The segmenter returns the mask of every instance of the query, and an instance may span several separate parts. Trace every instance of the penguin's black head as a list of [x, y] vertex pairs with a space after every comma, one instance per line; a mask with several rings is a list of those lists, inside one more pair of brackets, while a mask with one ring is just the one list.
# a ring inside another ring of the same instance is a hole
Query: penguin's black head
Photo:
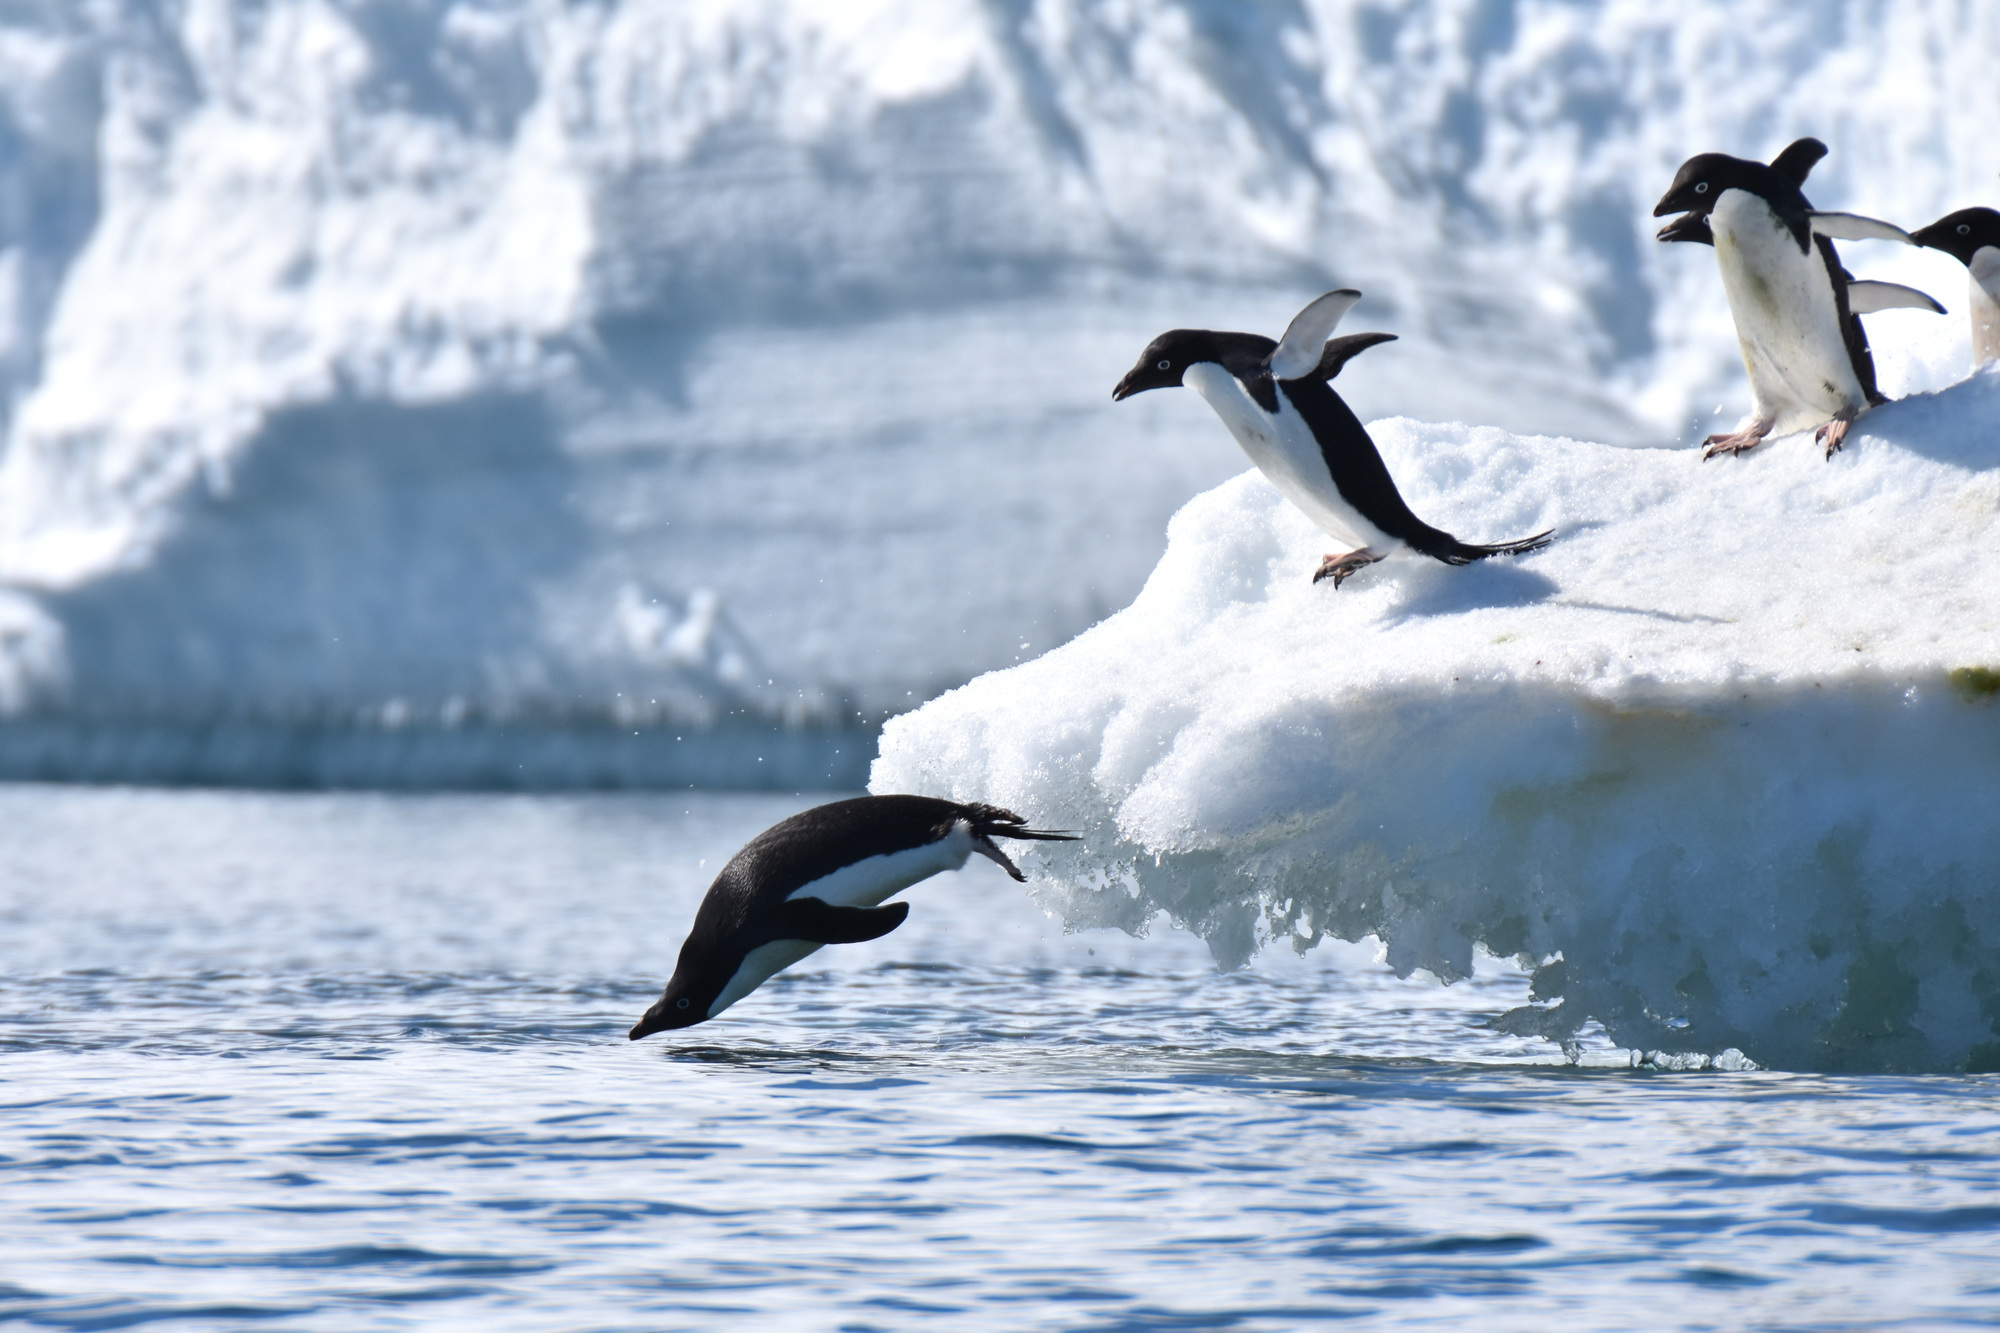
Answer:
[[1991, 208], [1975, 207], [1954, 212], [1913, 233], [1911, 238], [1919, 245], [1944, 251], [1968, 266], [1979, 249], [1989, 246], [2000, 247], [2000, 213]]
[[1186, 369], [1197, 362], [1219, 360], [1213, 333], [1201, 330], [1177, 329], [1162, 334], [1151, 342], [1132, 369], [1119, 382], [1113, 392], [1114, 401], [1121, 401], [1130, 396], [1148, 390], [1181, 386]]
[[1690, 212], [1681, 215], [1657, 233], [1656, 239], [1662, 242], [1687, 242], [1714, 245], [1714, 237], [1706, 214]]
[[[1804, 207], [1798, 182], [1766, 165], [1720, 153], [1707, 153], [1690, 158], [1679, 170], [1671, 186], [1652, 212], [1655, 218], [1677, 213], [1710, 214], [1722, 192], [1733, 188], [1744, 189], [1770, 200], [1774, 205], [1792, 203]], [[1693, 239], [1686, 233], [1669, 235], [1682, 226], [1676, 223], [1663, 230], [1657, 238], [1664, 241]]]
[[656, 1032], [686, 1028], [707, 1020], [711, 1006], [727, 982], [727, 978], [718, 979], [703, 975], [703, 971], [690, 969], [684, 959], [667, 985], [662, 996], [629, 1031], [628, 1039], [637, 1040]]

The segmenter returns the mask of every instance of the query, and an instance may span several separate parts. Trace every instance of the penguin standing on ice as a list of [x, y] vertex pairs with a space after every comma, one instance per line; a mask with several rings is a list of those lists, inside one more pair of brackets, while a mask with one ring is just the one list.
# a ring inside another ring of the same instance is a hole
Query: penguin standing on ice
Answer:
[[2000, 358], [2000, 213], [1991, 208], [1977, 207], [1955, 211], [1913, 234], [1912, 239], [1919, 245], [1947, 252], [1968, 267], [1970, 280], [1970, 312], [1975, 366]]
[[1924, 293], [1892, 283], [1854, 280], [1841, 266], [1832, 239], [1891, 239], [1913, 244], [1912, 237], [1890, 224], [1856, 215], [1815, 211], [1800, 189], [1813, 165], [1829, 150], [1815, 138], [1796, 140], [1770, 166], [1718, 153], [1701, 154], [1685, 162], [1653, 215], [1683, 214], [1659, 232], [1658, 240], [1709, 243], [1715, 250], [1753, 393], [1753, 420], [1738, 431], [1707, 438], [1702, 458], [1754, 449], [1770, 433], [1785, 434], [1817, 425], [1816, 438], [1831, 459], [1855, 418], [1882, 400], [1860, 315], [1896, 306], [1944, 310]]
[[893, 894], [943, 871], [960, 869], [974, 852], [993, 860], [1018, 882], [1026, 878], [992, 840], [996, 838], [1053, 841], [1076, 840], [1072, 834], [1027, 828], [1022, 817], [996, 807], [908, 795], [867, 796], [820, 806], [785, 819], [751, 840], [722, 869], [700, 905], [664, 994], [628, 1032], [633, 1041], [662, 1030], [685, 1028], [717, 1016], [775, 974], [826, 945], [873, 940], [895, 929], [908, 917], [908, 903], [881, 904]]
[[1494, 545], [1470, 545], [1419, 520], [1402, 498], [1367, 431], [1328, 383], [1354, 355], [1395, 335], [1374, 332], [1328, 340], [1334, 328], [1362, 293], [1342, 288], [1319, 297], [1296, 316], [1278, 343], [1256, 334], [1180, 329], [1157, 336], [1113, 391], [1114, 402], [1148, 390], [1190, 385], [1209, 403], [1259, 470], [1321, 529], [1352, 549], [1325, 556], [1312, 581], [1331, 578], [1336, 588], [1358, 570], [1406, 548], [1456, 566], [1498, 554], [1524, 554], [1548, 545], [1552, 532]]

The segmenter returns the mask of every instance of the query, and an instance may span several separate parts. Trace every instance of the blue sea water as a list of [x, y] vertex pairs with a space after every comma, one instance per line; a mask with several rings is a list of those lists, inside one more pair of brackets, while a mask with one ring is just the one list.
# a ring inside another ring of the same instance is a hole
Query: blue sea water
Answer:
[[1064, 933], [986, 862], [914, 888], [909, 923], [881, 942], [822, 951], [708, 1026], [630, 1044], [623, 1032], [658, 992], [706, 881], [745, 837], [810, 800], [767, 796], [292, 795], [0, 786], [0, 1322], [59, 1329], [825, 1329], [1936, 1328], [2000, 1324], [2000, 1077], [1840, 1077], [1632, 1069], [1606, 1048], [1571, 1066], [1551, 1047], [1480, 1026], [1524, 999], [1524, 978], [1503, 965], [1449, 988], [1394, 976], [1351, 947], [1216, 974], [1201, 944], [1162, 925], [1149, 938]]

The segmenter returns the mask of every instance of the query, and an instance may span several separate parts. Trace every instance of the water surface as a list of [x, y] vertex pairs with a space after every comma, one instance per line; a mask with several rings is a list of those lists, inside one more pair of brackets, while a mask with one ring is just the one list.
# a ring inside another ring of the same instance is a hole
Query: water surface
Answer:
[[916, 888], [910, 922], [883, 941], [824, 950], [709, 1025], [630, 1044], [623, 1031], [657, 994], [706, 882], [746, 836], [810, 800], [747, 796], [409, 797], [129, 791], [0, 786], [0, 1319], [53, 1328], [901, 1329], [1476, 1328], [1929, 1328], [2000, 1323], [2000, 1077], [1830, 1077], [1569, 1067], [1551, 1047], [1479, 1026], [1524, 999], [1522, 976], [1498, 966], [1452, 988], [1395, 978], [1354, 948], [1216, 974], [1201, 943], [1162, 926], [1150, 938], [1064, 934], [987, 862]]

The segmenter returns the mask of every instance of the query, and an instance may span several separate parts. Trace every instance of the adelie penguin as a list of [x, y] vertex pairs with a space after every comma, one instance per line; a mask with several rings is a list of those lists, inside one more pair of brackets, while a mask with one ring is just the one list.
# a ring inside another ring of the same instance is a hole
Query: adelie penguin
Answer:
[[943, 871], [959, 869], [974, 852], [993, 860], [1018, 882], [1026, 878], [993, 841], [997, 838], [1050, 841], [1076, 840], [1072, 834], [1027, 828], [1021, 817], [998, 807], [907, 795], [868, 796], [819, 806], [784, 820], [755, 837], [725, 865], [702, 900], [664, 994], [628, 1032], [633, 1041], [662, 1030], [685, 1028], [714, 1018], [781, 970], [827, 945], [878, 939], [902, 924], [908, 913], [908, 903], [881, 904], [893, 894]]
[[1975, 366], [2000, 358], [2000, 213], [1991, 208], [1977, 207], [1955, 211], [1913, 234], [1915, 243], [1949, 253], [1968, 267], [1970, 280], [1970, 315]]
[[1913, 238], [1891, 224], [1852, 214], [1815, 211], [1801, 190], [1806, 177], [1828, 148], [1815, 138], [1798, 139], [1769, 165], [1717, 153], [1697, 155], [1683, 165], [1653, 215], [1683, 214], [1658, 232], [1658, 240], [1705, 243], [1714, 246], [1753, 392], [1753, 419], [1739, 431], [1707, 437], [1702, 458], [1751, 450], [1772, 433], [1783, 435], [1816, 425], [1816, 438], [1831, 459], [1855, 418], [1881, 401], [1868, 344], [1858, 316], [1898, 306], [1944, 311], [1929, 295], [1897, 284], [1855, 280], [1841, 267], [1832, 239], [1890, 239], [1913, 244]]
[[1336, 325], [1362, 294], [1351, 288], [1323, 294], [1296, 315], [1280, 341], [1249, 333], [1175, 329], [1156, 337], [1113, 391], [1114, 402], [1148, 390], [1190, 385], [1208, 402], [1258, 469], [1321, 529], [1351, 549], [1326, 555], [1312, 581], [1331, 578], [1336, 588], [1351, 574], [1406, 548], [1454, 566], [1501, 554], [1524, 554], [1548, 545], [1552, 532], [1492, 545], [1469, 544], [1420, 520], [1405, 503], [1367, 431], [1328, 383], [1354, 355], [1396, 336], [1375, 331], [1328, 340]]

